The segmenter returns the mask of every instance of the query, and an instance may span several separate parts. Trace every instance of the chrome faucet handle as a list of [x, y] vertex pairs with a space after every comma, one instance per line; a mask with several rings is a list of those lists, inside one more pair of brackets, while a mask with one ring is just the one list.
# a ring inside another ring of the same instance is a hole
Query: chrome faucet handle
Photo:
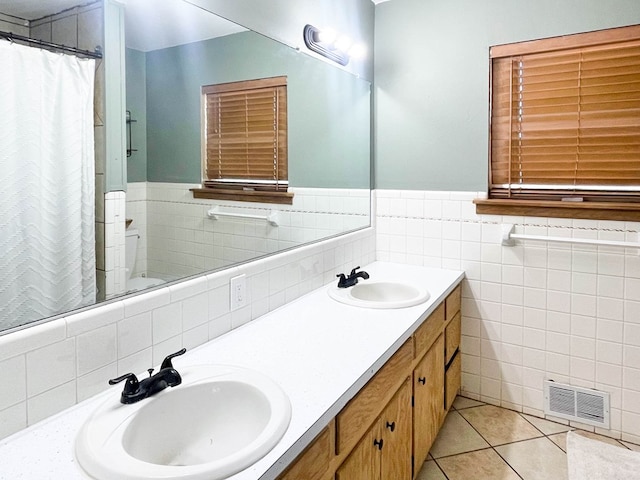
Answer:
[[160, 368], [162, 369], [167, 368], [174, 368], [172, 364], [172, 359], [178, 356], [182, 355], [186, 352], [186, 348], [182, 348], [182, 349], [174, 353], [167, 356], [163, 361]]
[[108, 383], [111, 385], [114, 385], [123, 381], [126, 381], [125, 386], [123, 390], [123, 395], [132, 394], [138, 391], [139, 385], [139, 381], [134, 373], [128, 373], [114, 379], [110, 379]]

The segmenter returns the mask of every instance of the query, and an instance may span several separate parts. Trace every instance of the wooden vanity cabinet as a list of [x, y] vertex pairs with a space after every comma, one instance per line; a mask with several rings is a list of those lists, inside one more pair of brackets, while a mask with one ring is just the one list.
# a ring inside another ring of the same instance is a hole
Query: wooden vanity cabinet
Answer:
[[414, 407], [413, 416], [413, 446], [414, 456], [419, 466], [425, 460], [438, 433], [445, 416], [444, 399], [445, 390], [444, 337], [442, 333], [413, 370]]
[[409, 375], [413, 354], [413, 346], [411, 339], [406, 341], [375, 375], [342, 410], [336, 417], [336, 454], [348, 453], [372, 424], [385, 406], [391, 399], [404, 378]]
[[446, 316], [445, 321], [451, 321], [454, 317], [460, 310], [461, 306], [461, 284], [459, 284], [447, 297], [445, 301]]
[[445, 375], [445, 408], [447, 412], [450, 409], [456, 397], [461, 385], [461, 356], [458, 350], [450, 363], [446, 366]]
[[298, 457], [294, 463], [281, 475], [279, 476], [279, 480], [324, 480], [333, 479], [333, 475], [329, 473], [329, 468], [331, 463], [333, 450], [333, 444], [335, 436], [335, 421], [332, 421]]
[[411, 480], [411, 425], [412, 421], [411, 404], [411, 384], [408, 377], [376, 421], [352, 451], [336, 472], [336, 480]]
[[425, 460], [460, 387], [460, 360], [459, 349], [461, 329], [461, 286], [459, 284], [414, 333], [416, 364], [413, 371], [414, 406], [413, 413], [413, 440], [414, 474], [418, 473], [422, 464]]
[[458, 349], [460, 344], [461, 332], [461, 314], [459, 310], [454, 317], [446, 327], [445, 330], [445, 364], [448, 365]]
[[460, 388], [461, 382], [461, 356], [459, 352], [461, 337], [461, 287], [460, 285], [447, 297], [446, 304], [446, 315], [448, 323], [445, 329], [445, 409], [447, 412], [451, 407]]
[[376, 374], [347, 404], [330, 423], [277, 480], [409, 480], [418, 473], [460, 388], [460, 378], [461, 288], [459, 284], [417, 329]]

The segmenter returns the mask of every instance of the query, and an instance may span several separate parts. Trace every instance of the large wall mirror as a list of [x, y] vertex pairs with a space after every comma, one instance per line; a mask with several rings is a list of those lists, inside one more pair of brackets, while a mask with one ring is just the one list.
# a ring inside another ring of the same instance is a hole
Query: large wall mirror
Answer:
[[[126, 287], [108, 296], [135, 295], [147, 289], [292, 248], [370, 225], [370, 83], [338, 67], [240, 26], [182, 0], [123, 0], [126, 23], [126, 106], [127, 156], [126, 217], [127, 261], [131, 262]], [[191, 189], [200, 186], [202, 171], [201, 86], [277, 76], [287, 76], [289, 190], [294, 194], [293, 205], [283, 205], [194, 198]], [[43, 2], [36, 0], [19, 0], [8, 4], [52, 4], [54, 14], [77, 3]], [[3, 309], [0, 318], [0, 330], [17, 326]], [[50, 311], [52, 318], [72, 309]], [[18, 15], [19, 8], [1, 14]], [[212, 210], [231, 216], [213, 216]], [[30, 322], [49, 317], [44, 314]]]

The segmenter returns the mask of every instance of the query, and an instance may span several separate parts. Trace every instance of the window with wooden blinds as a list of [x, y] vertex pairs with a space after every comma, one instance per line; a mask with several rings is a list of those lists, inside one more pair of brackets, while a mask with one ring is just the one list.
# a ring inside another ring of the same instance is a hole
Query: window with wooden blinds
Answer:
[[489, 199], [503, 199], [527, 201], [572, 203], [609, 202], [608, 208], [616, 208], [612, 203], [640, 203], [640, 25], [575, 35], [493, 47], [491, 51], [491, 134]]
[[257, 201], [263, 201], [268, 192], [286, 193], [288, 185], [287, 142], [287, 78], [283, 76], [263, 79], [204, 86], [202, 87], [204, 118], [204, 157], [203, 190], [214, 189], [232, 195], [240, 193], [251, 198], [253, 192], [258, 192]]

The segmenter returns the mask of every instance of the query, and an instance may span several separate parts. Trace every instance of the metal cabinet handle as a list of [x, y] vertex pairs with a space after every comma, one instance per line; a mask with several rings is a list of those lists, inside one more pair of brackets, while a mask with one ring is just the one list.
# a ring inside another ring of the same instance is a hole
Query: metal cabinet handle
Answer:
[[374, 439], [374, 446], [375, 446], [379, 449], [377, 450], [382, 450], [383, 446], [383, 439], [377, 440], [378, 439]]
[[419, 377], [418, 380], [419, 383], [423, 385], [425, 385], [426, 381], [426, 377]]
[[394, 432], [396, 426], [395, 421], [391, 422], [386, 422], [386, 428], [387, 428], [392, 432]]

